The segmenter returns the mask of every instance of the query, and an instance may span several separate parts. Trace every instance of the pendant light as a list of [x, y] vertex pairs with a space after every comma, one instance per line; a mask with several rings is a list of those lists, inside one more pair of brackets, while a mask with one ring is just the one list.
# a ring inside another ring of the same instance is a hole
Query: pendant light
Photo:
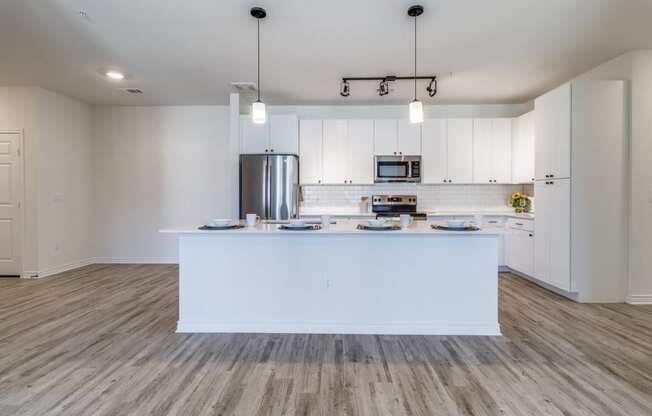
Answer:
[[266, 121], [266, 111], [265, 104], [261, 101], [260, 72], [260, 21], [267, 16], [266, 10], [260, 7], [253, 7], [250, 11], [251, 16], [257, 19], [257, 100], [252, 105], [251, 113], [253, 123], [260, 124], [264, 124]]
[[423, 107], [422, 102], [417, 99], [417, 17], [421, 15], [424, 11], [423, 6], [415, 5], [408, 8], [408, 15], [414, 18], [414, 100], [409, 105], [409, 119], [411, 123], [423, 123]]

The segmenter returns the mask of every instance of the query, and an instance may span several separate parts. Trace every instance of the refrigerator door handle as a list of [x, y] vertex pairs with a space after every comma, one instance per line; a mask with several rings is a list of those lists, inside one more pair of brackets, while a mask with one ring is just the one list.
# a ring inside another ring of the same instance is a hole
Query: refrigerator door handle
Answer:
[[265, 163], [265, 173], [266, 177], [264, 182], [266, 187], [265, 204], [265, 215], [266, 219], [270, 219], [271, 215], [271, 191], [272, 185], [271, 180], [272, 174], [271, 170], [272, 166], [271, 162], [268, 156]]

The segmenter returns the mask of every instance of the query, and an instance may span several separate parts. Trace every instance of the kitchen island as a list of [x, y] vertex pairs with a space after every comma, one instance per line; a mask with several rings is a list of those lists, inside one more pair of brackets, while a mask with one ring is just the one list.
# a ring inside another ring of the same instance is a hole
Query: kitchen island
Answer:
[[339, 221], [319, 231], [281, 231], [276, 224], [262, 224], [249, 228], [221, 231], [200, 231], [195, 226], [161, 230], [179, 237], [179, 319], [176, 332], [229, 332], [466, 335], [500, 335], [497, 300], [497, 231], [491, 230], [450, 232], [434, 230], [425, 222], [415, 222], [407, 229], [396, 231], [365, 231], [356, 229], [356, 221]]

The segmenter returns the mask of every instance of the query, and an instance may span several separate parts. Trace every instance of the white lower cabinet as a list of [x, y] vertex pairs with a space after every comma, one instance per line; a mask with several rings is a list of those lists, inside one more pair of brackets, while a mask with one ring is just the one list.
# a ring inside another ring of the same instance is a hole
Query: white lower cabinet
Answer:
[[535, 181], [535, 192], [537, 203], [535, 226], [534, 261], [534, 277], [546, 283], [566, 291], [571, 291], [570, 255], [571, 211], [571, 194], [570, 179]]
[[529, 276], [533, 276], [534, 270], [534, 233], [531, 231], [519, 229], [508, 228], [505, 235], [506, 243], [506, 260], [507, 266], [511, 269]]

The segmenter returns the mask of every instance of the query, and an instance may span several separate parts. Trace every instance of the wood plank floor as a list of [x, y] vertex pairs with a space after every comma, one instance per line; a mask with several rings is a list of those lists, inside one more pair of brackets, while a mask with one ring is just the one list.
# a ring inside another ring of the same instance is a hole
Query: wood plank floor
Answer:
[[500, 282], [500, 318], [505, 337], [362, 336], [205, 334], [179, 335], [174, 333], [177, 316], [177, 265], [95, 265], [41, 280], [0, 279], [0, 415], [330, 415], [652, 415], [652, 307], [620, 305], [582, 305], [571, 302], [507, 273]]

